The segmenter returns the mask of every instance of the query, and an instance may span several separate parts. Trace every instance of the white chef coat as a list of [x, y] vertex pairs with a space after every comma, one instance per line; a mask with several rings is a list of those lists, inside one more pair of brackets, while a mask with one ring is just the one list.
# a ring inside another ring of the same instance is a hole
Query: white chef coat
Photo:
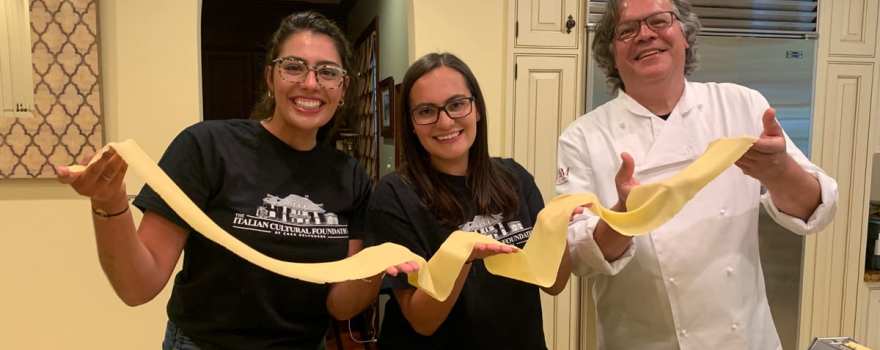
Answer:
[[[576, 218], [569, 228], [569, 251], [575, 273], [595, 279], [593, 294], [598, 313], [598, 339], [601, 349], [750, 349], [763, 350], [780, 348], [780, 342], [770, 313], [759, 255], [758, 238], [759, 203], [763, 204], [772, 218], [782, 226], [798, 234], [814, 233], [828, 224], [833, 217], [837, 199], [837, 183], [808, 160], [786, 135], [787, 151], [799, 165], [819, 180], [822, 202], [806, 222], [779, 211], [758, 181], [732, 166], [705, 187], [668, 222], [648, 235], [636, 237], [622, 257], [611, 263], [606, 262], [592, 235], [599, 218], [588, 211]], [[559, 139], [557, 193], [594, 192], [605, 206], [614, 205], [618, 200], [614, 179], [621, 164], [619, 153], [628, 152], [635, 160], [635, 178], [642, 183], [656, 182], [677, 173], [702, 154], [711, 141], [722, 137], [759, 136], [763, 131], [762, 116], [769, 104], [757, 91], [733, 84], [687, 82], [683, 95], [666, 120], [657, 117], [625, 93], [573, 122]]]

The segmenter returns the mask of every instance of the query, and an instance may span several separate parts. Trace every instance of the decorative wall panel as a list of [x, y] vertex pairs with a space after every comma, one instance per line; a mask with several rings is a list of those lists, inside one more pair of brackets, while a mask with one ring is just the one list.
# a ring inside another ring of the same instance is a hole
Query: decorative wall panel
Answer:
[[34, 105], [33, 118], [0, 118], [0, 178], [52, 178], [55, 174], [52, 164], [69, 164], [85, 155], [93, 153], [103, 145], [103, 122], [100, 93], [98, 33], [97, 18], [97, 0], [31, 0], [30, 5], [30, 14], [34, 88]]

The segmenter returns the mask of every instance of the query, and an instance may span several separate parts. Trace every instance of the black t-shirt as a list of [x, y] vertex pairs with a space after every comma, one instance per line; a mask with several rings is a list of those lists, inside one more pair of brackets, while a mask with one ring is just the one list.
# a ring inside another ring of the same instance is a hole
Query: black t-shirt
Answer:
[[[447, 318], [432, 336], [420, 336], [405, 319], [395, 297], [386, 304], [383, 324], [378, 345], [383, 349], [546, 349], [543, 328], [539, 290], [537, 286], [490, 274], [481, 261], [474, 262], [459, 297]], [[403, 245], [428, 260], [452, 232], [459, 229], [483, 233], [503, 242], [523, 247], [531, 233], [537, 214], [543, 207], [543, 201], [531, 175], [517, 163], [509, 159], [492, 160], [515, 177], [519, 202], [516, 218], [503, 218], [499, 213], [476, 213], [476, 203], [465, 203], [467, 217], [474, 218], [457, 225], [442, 224], [430, 209], [426, 208], [415, 189], [397, 173], [385, 176], [376, 187], [370, 201], [366, 240], [369, 245], [391, 242]], [[464, 177], [441, 175], [441, 179], [449, 184], [457, 198], [473, 198]], [[387, 279], [394, 288], [413, 288], [405, 282], [405, 276]]]
[[[297, 262], [325, 262], [346, 258], [349, 239], [361, 239], [371, 186], [370, 179], [355, 160], [327, 146], [318, 146], [309, 151], [297, 151], [267, 131], [259, 122], [251, 120], [205, 121], [190, 127], [177, 136], [158, 164], [210, 218], [232, 235], [262, 253], [281, 260]], [[190, 231], [184, 250], [183, 269], [176, 275], [172, 293], [167, 309], [170, 319], [203, 349], [316, 349], [321, 342], [329, 323], [329, 315], [325, 305], [329, 286], [309, 283], [287, 278], [253, 265], [192, 230], [149, 186], [145, 186], [133, 203], [142, 210], [154, 212]]]

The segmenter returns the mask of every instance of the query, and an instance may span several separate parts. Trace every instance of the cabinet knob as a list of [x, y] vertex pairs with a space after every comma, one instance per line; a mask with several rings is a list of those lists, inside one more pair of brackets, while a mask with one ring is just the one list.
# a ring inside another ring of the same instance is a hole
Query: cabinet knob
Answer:
[[569, 33], [570, 35], [572, 28], [574, 28], [576, 26], [576, 22], [573, 17], [572, 15], [569, 15], [565, 24], [566, 28], [566, 33]]

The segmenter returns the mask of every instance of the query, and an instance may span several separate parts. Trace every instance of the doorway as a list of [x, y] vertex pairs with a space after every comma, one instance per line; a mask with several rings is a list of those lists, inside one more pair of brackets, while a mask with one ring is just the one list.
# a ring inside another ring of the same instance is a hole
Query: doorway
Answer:
[[244, 1], [222, 0], [202, 0], [201, 41], [204, 120], [248, 118], [263, 89], [263, 63], [265, 59], [266, 44], [282, 19], [291, 13], [309, 10], [318, 12], [337, 23], [343, 31], [347, 32], [348, 15], [357, 0], [292, 1], [280, 0], [256, 0]]

